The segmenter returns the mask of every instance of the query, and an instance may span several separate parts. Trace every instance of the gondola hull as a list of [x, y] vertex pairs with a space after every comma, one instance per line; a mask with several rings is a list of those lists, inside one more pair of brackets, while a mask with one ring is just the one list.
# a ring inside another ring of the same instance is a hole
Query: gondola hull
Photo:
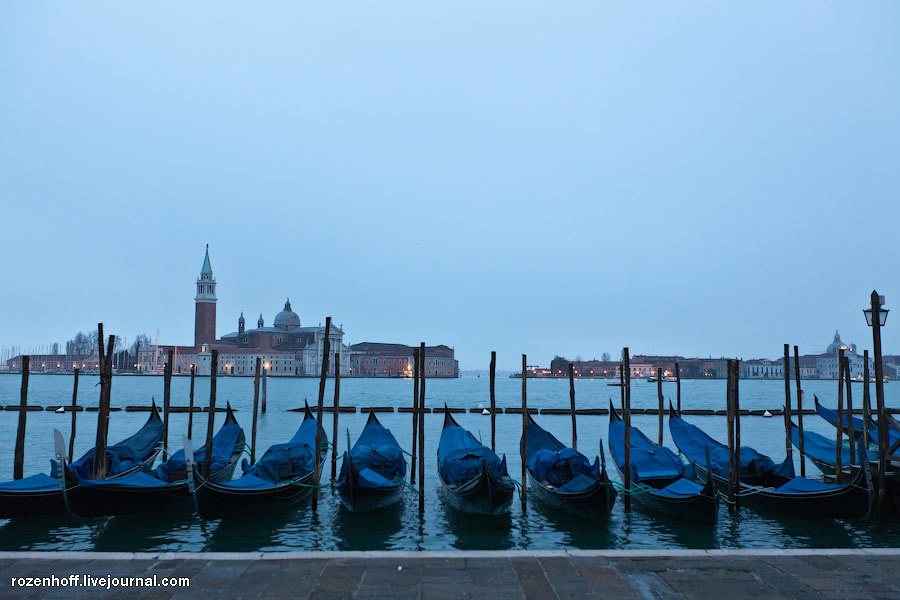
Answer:
[[447, 483], [441, 478], [442, 488], [448, 503], [453, 509], [472, 514], [495, 515], [503, 514], [508, 511], [513, 498], [515, 488], [513, 484], [501, 481], [492, 476], [486, 465], [476, 476], [461, 485], [455, 486]]
[[215, 483], [194, 472], [194, 498], [197, 511], [204, 519], [213, 520], [233, 515], [249, 515], [292, 508], [311, 495], [315, 483], [313, 472], [300, 479], [286, 481], [273, 487], [261, 489], [240, 489]]
[[566, 494], [557, 492], [543, 485], [534, 478], [529, 470], [527, 476], [531, 489], [538, 500], [549, 506], [575, 516], [597, 519], [602, 518], [608, 518], [614, 505], [617, 494], [610, 482], [599, 481], [594, 485], [578, 493]]
[[351, 461], [349, 469], [348, 477], [337, 486], [339, 497], [343, 506], [349, 510], [357, 512], [371, 511], [391, 506], [400, 500], [403, 489], [403, 484], [398, 482], [394, 485], [374, 488], [359, 486], [359, 474]]
[[32, 491], [6, 491], [0, 492], [0, 518], [5, 519], [66, 513], [65, 499], [61, 488], [52, 490]]

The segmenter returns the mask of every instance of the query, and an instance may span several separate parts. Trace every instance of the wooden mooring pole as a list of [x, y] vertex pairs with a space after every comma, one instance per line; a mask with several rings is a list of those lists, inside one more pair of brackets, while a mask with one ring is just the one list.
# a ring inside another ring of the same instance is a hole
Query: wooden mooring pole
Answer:
[[[624, 417], [625, 407], [625, 364], [624, 360], [620, 363], [619, 374], [620, 404], [620, 408]], [[629, 375], [630, 378], [630, 372]]]
[[885, 520], [887, 516], [886, 485], [888, 438], [888, 424], [885, 413], [883, 369], [880, 326], [882, 299], [874, 289], [870, 296], [872, 319], [874, 361], [878, 440], [878, 480], [879, 484], [877, 505], [880, 519]]
[[491, 437], [491, 450], [496, 451], [495, 441], [496, 435], [496, 412], [495, 389], [496, 367], [496, 351], [491, 351], [490, 372], [490, 415]]
[[424, 477], [425, 435], [425, 411], [427, 359], [425, 343], [421, 342], [419, 351], [420, 359], [420, 375], [421, 379], [419, 393], [419, 414], [418, 439], [419, 461], [418, 467], [419, 473], [419, 510], [420, 518], [424, 515], [425, 497]]
[[188, 420], [188, 430], [187, 435], [189, 439], [192, 437], [192, 426], [193, 416], [194, 400], [195, 382], [196, 364], [191, 364], [190, 377], [189, 405]]
[[662, 367], [657, 367], [657, 384], [658, 406], [658, 445], [662, 447], [663, 443], [664, 403], [662, 388]]
[[[340, 352], [334, 352], [334, 379], [333, 424], [333, 432], [332, 439], [333, 447], [331, 457], [331, 479], [335, 480], [336, 476], [337, 445], [338, 433], [338, 429], [340, 398]], [[349, 445], [346, 452], [350, 451]]]
[[848, 420], [848, 434], [849, 446], [850, 466], [856, 464], [855, 443], [855, 434], [853, 420], [853, 410], [851, 386], [851, 377], [849, 361], [849, 357], [844, 356], [844, 377], [846, 388], [846, 393]]
[[78, 379], [79, 381], [79, 368], [74, 368], [74, 379], [71, 412], [71, 430], [68, 453], [68, 460], [70, 464], [72, 463], [74, 454], [74, 443], [76, 435], [77, 409]]
[[577, 450], [577, 430], [576, 417], [575, 398], [574, 375], [574, 367], [572, 363], [568, 363], [570, 405], [570, 409], [572, 425], [572, 448]]
[[622, 386], [622, 399], [623, 418], [625, 423], [624, 438], [624, 509], [627, 514], [631, 511], [631, 473], [630, 450], [630, 428], [631, 423], [630, 402], [630, 365], [629, 350], [626, 346], [623, 350], [623, 355], [621, 372]]
[[27, 397], [30, 369], [30, 356], [22, 356], [22, 370], [18, 424], [14, 453], [14, 471], [13, 476], [15, 480], [23, 479], [24, 457], [24, 449], [26, 428], [27, 410]]
[[98, 346], [100, 377], [100, 399], [98, 413], [98, 420], [92, 478], [96, 480], [105, 480], [107, 464], [106, 454], [108, 434], [111, 391], [112, 367], [112, 358], [115, 336], [110, 334], [108, 342], [108, 349], [104, 353], [103, 340], [103, 323], [98, 323]]
[[173, 349], [167, 350], [167, 361], [164, 367], [164, 374], [163, 423], [163, 447], [162, 460], [165, 461], [168, 456], [168, 441], [169, 421], [171, 394], [171, 382], [173, 367]]
[[204, 476], [209, 477], [211, 470], [212, 444], [214, 432], [214, 425], [216, 409], [216, 393], [218, 362], [218, 350], [213, 349], [211, 353], [209, 407], [205, 445], [206, 450], [203, 470]]
[[526, 508], [527, 496], [526, 461], [527, 437], [527, 423], [528, 419], [527, 402], [527, 387], [526, 383], [527, 379], [526, 354], [522, 354], [522, 361], [521, 386], [522, 412], [522, 438], [520, 454], [521, 462], [521, 499], [523, 512]]
[[262, 382], [261, 405], [261, 413], [265, 415], [267, 408], [267, 376], [268, 370], [264, 365], [262, 373]]
[[727, 445], [729, 456], [729, 468], [728, 487], [727, 491], [730, 510], [733, 512], [736, 508], [736, 502], [735, 489], [736, 485], [735, 444], [734, 435], [735, 431], [734, 422], [734, 398], [733, 361], [728, 359], [727, 364], [726, 418], [727, 424]]
[[841, 348], [838, 353], [838, 375], [837, 380], [838, 384], [837, 405], [837, 420], [838, 424], [836, 430], [836, 443], [835, 482], [839, 485], [842, 481], [842, 444], [844, 424], [843, 415], [843, 385], [844, 352]]
[[803, 393], [801, 386], [801, 378], [798, 346], [794, 345], [794, 366], [796, 387], [797, 403], [797, 414], [799, 435], [800, 471], [802, 477], [805, 477], [805, 458], [803, 430], [803, 411], [802, 407]]
[[412, 444], [410, 474], [410, 485], [414, 486], [416, 482], [416, 468], [418, 441], [419, 408], [418, 404], [421, 362], [419, 357], [418, 348], [413, 348], [414, 369], [413, 396], [412, 431]]
[[257, 432], [259, 405], [261, 370], [261, 365], [262, 361], [261, 357], [257, 356], [255, 364], [254, 383], [253, 410], [251, 436], [250, 463], [251, 465], [255, 464], [255, 455]]
[[863, 424], [862, 433], [865, 446], [868, 447], [869, 441], [868, 431], [871, 418], [871, 414], [870, 379], [869, 360], [868, 350], [864, 350], [863, 383]]
[[734, 438], [735, 460], [735, 510], [740, 511], [740, 505], [741, 465], [741, 438], [740, 415], [739, 392], [739, 368], [739, 360], [733, 360], [733, 413], [735, 432]]
[[784, 356], [783, 361], [783, 370], [785, 395], [784, 412], [785, 439], [786, 457], [792, 458], [791, 427], [791, 411], [792, 405], [790, 385], [790, 367], [789, 344], [784, 344], [783, 347]]
[[[322, 432], [322, 422], [324, 406], [324, 399], [328, 368], [328, 362], [330, 350], [330, 342], [331, 316], [326, 317], [325, 334], [323, 341], [323, 349], [319, 388], [317, 407], [317, 429], [314, 453], [314, 469], [315, 473], [313, 482], [314, 486], [318, 485], [321, 474], [321, 462], [319, 458], [321, 445], [320, 432]], [[313, 487], [312, 496], [312, 508], [313, 512], [317, 512], [318, 504], [318, 487]]]

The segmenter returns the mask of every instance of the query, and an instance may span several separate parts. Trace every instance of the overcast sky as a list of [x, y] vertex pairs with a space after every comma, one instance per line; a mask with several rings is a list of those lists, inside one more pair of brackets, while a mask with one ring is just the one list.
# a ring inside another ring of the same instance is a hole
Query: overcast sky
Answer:
[[103, 320], [108, 332], [130, 338], [144, 331], [167, 343], [193, 343], [194, 285], [207, 242], [218, 287], [218, 335], [235, 330], [241, 309], [253, 324], [261, 310], [269, 323], [288, 295], [303, 324], [317, 324], [331, 314], [351, 342], [443, 343], [455, 347], [462, 369], [486, 368], [493, 349], [502, 368], [515, 368], [524, 352], [533, 364], [547, 364], [555, 353], [590, 358], [628, 346], [635, 352], [777, 357], [784, 342], [800, 344], [801, 352], [821, 352], [839, 328], [845, 341], [872, 346], [861, 311], [874, 287], [898, 310], [885, 332], [887, 351], [900, 352], [900, 3], [833, 3], [516, 2], [434, 2], [86, 3], [3, 2], [0, 6], [0, 232], [3, 245], [0, 346], [59, 343]]

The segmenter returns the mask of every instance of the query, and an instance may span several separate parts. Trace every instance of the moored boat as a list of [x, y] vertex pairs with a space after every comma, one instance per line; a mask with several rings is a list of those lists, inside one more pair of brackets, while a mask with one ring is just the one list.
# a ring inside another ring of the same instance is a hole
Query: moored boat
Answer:
[[403, 479], [406, 473], [407, 464], [400, 446], [393, 434], [379, 422], [374, 412], [370, 412], [367, 422], [360, 436], [350, 450], [344, 453], [338, 479], [335, 483], [342, 503], [350, 510], [363, 511], [386, 507], [399, 501], [404, 487]]

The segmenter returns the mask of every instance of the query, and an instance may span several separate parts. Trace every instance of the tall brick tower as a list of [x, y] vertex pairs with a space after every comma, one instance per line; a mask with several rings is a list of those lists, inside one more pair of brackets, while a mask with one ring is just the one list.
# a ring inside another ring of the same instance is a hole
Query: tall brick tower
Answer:
[[216, 295], [215, 291], [216, 283], [212, 273], [207, 244], [205, 257], [200, 275], [196, 282], [197, 288], [195, 299], [195, 341], [194, 346], [199, 349], [202, 344], [210, 344], [215, 340], [216, 320]]

